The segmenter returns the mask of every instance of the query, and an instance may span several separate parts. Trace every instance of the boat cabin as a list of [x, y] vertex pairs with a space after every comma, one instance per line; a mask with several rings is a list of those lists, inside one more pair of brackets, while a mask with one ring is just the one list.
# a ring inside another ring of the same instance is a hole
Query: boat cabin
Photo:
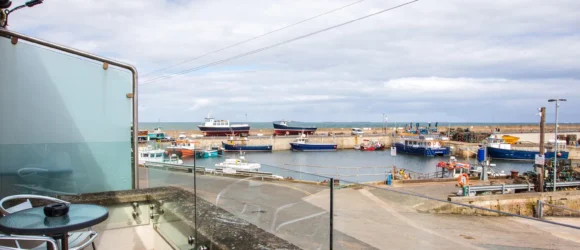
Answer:
[[152, 140], [161, 140], [166, 139], [166, 134], [160, 129], [162, 128], [154, 128], [154, 130], [149, 132], [148, 135], [149, 139]]
[[204, 126], [211, 127], [230, 127], [230, 123], [229, 120], [215, 120], [214, 118], [208, 117], [206, 117], [204, 122]]
[[442, 148], [443, 146], [443, 142], [447, 139], [443, 137], [438, 137], [426, 136], [420, 135], [422, 136], [407, 137], [403, 137], [402, 139], [402, 143], [407, 147], [433, 148]]

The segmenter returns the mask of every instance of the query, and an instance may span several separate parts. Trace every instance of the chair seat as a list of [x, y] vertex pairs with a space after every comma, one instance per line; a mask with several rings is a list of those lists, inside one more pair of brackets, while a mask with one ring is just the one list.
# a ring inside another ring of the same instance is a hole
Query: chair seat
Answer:
[[91, 235], [93, 235], [97, 233], [93, 231], [81, 231], [79, 232], [75, 232], [69, 233], [69, 237], [68, 239], [69, 245], [69, 249], [72, 249], [77, 247], [81, 245], [90, 239]]

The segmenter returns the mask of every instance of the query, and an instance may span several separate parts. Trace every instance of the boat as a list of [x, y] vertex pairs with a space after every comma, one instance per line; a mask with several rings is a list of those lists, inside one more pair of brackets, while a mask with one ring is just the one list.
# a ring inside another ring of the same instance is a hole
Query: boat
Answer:
[[337, 144], [335, 143], [314, 143], [308, 142], [308, 137], [307, 139], [305, 135], [302, 135], [293, 142], [290, 143], [292, 151], [336, 151], [337, 149]]
[[261, 168], [261, 164], [257, 163], [251, 163], [246, 160], [244, 155], [241, 152], [238, 158], [234, 158], [226, 159], [224, 162], [216, 164], [215, 165], [216, 168], [221, 168], [225, 170], [224, 172], [229, 172], [226, 170], [231, 169], [235, 170], [250, 171], [256, 171], [260, 169]]
[[139, 150], [138, 161], [139, 164], [145, 164], [146, 162], [163, 163], [167, 163], [180, 165], [184, 163], [183, 162], [176, 154], [172, 154], [168, 156], [166, 155], [164, 150], [160, 149], [152, 149], [151, 147], [147, 147]]
[[471, 167], [469, 163], [462, 162], [458, 162], [455, 157], [451, 156], [449, 160], [450, 161], [445, 162], [441, 161], [436, 164], [436, 167], [441, 169], [442, 177], [456, 178], [464, 174], [469, 174]]
[[[535, 155], [539, 154], [539, 149], [535, 148], [513, 148], [511, 143], [506, 142], [504, 138], [500, 138], [496, 135], [491, 135], [487, 140], [487, 153], [490, 158], [497, 159], [511, 160], [532, 161], [535, 159]], [[562, 140], [558, 140], [558, 158], [564, 159], [568, 159], [569, 153], [566, 147], [566, 141]], [[545, 159], [549, 159], [554, 158], [555, 154], [554, 150], [554, 140], [549, 140], [544, 154]]]
[[292, 126], [288, 124], [292, 121], [286, 121], [282, 120], [282, 121], [273, 122], [274, 132], [274, 134], [279, 135], [291, 135], [308, 134], [310, 135], [314, 133], [317, 129], [316, 127], [312, 126]]
[[272, 145], [269, 144], [265, 145], [248, 145], [249, 139], [246, 137], [238, 139], [234, 139], [233, 137], [229, 137], [231, 138], [226, 142], [228, 143], [222, 142], [222, 147], [226, 152], [235, 151], [264, 151], [271, 152], [272, 150]]
[[162, 141], [168, 139], [168, 138], [165, 132], [164, 133], [160, 127], [157, 128], [154, 128], [154, 130], [148, 132], [148, 139], [152, 141], [156, 141], [157, 140]]
[[148, 130], [138, 130], [138, 142], [147, 142], [148, 140], [148, 132], [149, 134]]
[[384, 150], [385, 148], [385, 144], [378, 141], [371, 140], [367, 139], [365, 139], [360, 145], [356, 145], [355, 148], [355, 149], [365, 151], [373, 151]]
[[216, 120], [209, 115], [205, 119], [204, 124], [198, 125], [198, 128], [202, 131], [204, 136], [216, 136], [237, 135], [248, 135], [251, 127], [247, 124], [230, 124], [230, 120]]
[[176, 141], [172, 143], [172, 145], [167, 147], [165, 152], [169, 155], [174, 154], [175, 154], [181, 157], [181, 158], [192, 157], [194, 156], [195, 149], [195, 143], [197, 142], [192, 142], [188, 140], [176, 140]]
[[450, 147], [443, 146], [443, 142], [450, 140], [446, 137], [434, 135], [419, 135], [417, 136], [404, 136], [399, 138], [395, 145], [397, 152], [419, 155], [428, 156], [445, 156], [449, 155], [450, 151]]
[[196, 151], [196, 158], [210, 158], [219, 156], [218, 151], [218, 150], [209, 148], [211, 149], [209, 149]]

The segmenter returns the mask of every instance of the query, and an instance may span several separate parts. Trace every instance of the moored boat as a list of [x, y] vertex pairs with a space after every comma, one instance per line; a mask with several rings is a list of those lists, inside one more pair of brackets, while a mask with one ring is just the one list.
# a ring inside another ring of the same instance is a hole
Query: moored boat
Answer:
[[145, 162], [164, 163], [176, 164], [179, 165], [183, 163], [183, 162], [176, 154], [166, 155], [164, 150], [158, 149], [152, 149], [150, 146], [149, 148], [145, 148], [139, 149], [138, 162], [140, 165], [147, 163]]
[[306, 126], [290, 125], [290, 121], [286, 121], [282, 120], [283, 121], [279, 121], [273, 122], [274, 132], [277, 135], [288, 135], [309, 134], [313, 134], [317, 129], [316, 127], [312, 126]]
[[385, 144], [378, 141], [371, 140], [365, 139], [364, 142], [359, 145], [355, 146], [355, 149], [358, 149], [364, 151], [373, 151], [384, 150], [385, 148]]
[[246, 160], [244, 155], [241, 152], [238, 158], [236, 158], [226, 159], [224, 162], [216, 164], [215, 165], [216, 168], [229, 169], [237, 170], [250, 171], [256, 171], [260, 169], [261, 168], [261, 164], [257, 163], [251, 163]]
[[219, 150], [211, 149], [205, 149], [207, 150], [202, 150], [196, 151], [196, 158], [208, 158], [217, 157], [219, 156], [218, 151]]
[[268, 152], [272, 151], [272, 145], [268, 144], [264, 145], [248, 145], [249, 140], [245, 137], [240, 139], [235, 139], [232, 137], [226, 142], [222, 142], [222, 147], [226, 152], [235, 151], [268, 151]]
[[419, 155], [428, 156], [445, 156], [449, 155], [450, 151], [449, 147], [443, 146], [443, 142], [448, 140], [449, 138], [432, 135], [420, 135], [416, 136], [412, 136], [400, 137], [398, 141], [395, 144], [397, 151], [403, 153]]
[[175, 154], [183, 158], [192, 157], [194, 156], [195, 148], [195, 142], [192, 142], [188, 140], [177, 140], [170, 146], [166, 147], [166, 152], [168, 155]]
[[245, 135], [249, 134], [250, 128], [249, 124], [230, 124], [230, 120], [216, 120], [208, 115], [205, 119], [204, 124], [197, 126], [203, 132], [204, 136], [216, 136], [237, 135]]
[[292, 151], [336, 151], [337, 149], [337, 144], [335, 143], [314, 143], [308, 142], [308, 138], [304, 137], [306, 136], [302, 136], [298, 138], [295, 141], [290, 143]]
[[[495, 135], [491, 135], [487, 140], [487, 152], [490, 158], [497, 159], [511, 160], [532, 161], [535, 159], [535, 155], [539, 154], [539, 149], [531, 148], [514, 148], [512, 144], [506, 142], [505, 138], [499, 138]], [[564, 159], [568, 159], [569, 153], [566, 148], [566, 141], [558, 140], [558, 158]], [[554, 140], [550, 140], [545, 148], [546, 149], [544, 155], [546, 159], [554, 158], [555, 154], [554, 147]]]

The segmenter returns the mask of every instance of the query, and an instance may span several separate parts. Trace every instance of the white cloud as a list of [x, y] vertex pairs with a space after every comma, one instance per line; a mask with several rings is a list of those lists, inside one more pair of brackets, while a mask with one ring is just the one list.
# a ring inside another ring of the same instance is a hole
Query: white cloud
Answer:
[[[389, 114], [390, 120], [439, 120], [496, 122], [535, 121], [537, 117], [528, 114], [541, 105], [548, 106], [544, 99], [555, 97], [569, 98], [569, 102], [561, 107], [563, 121], [576, 121], [580, 114], [574, 107], [580, 105], [580, 59], [580, 1], [569, 0], [541, 3], [529, 0], [493, 1], [453, 1], [420, 1], [406, 7], [305, 39], [197, 72], [147, 85], [140, 86], [139, 101], [148, 107], [141, 110], [140, 120], [152, 121], [199, 121], [212, 109], [215, 117], [235, 120], [247, 113], [250, 120], [267, 121], [281, 118], [308, 121], [380, 120], [382, 112]], [[31, 9], [20, 10], [11, 15], [10, 29], [135, 64], [142, 74], [201, 55], [350, 3], [346, 0], [329, 1], [284, 0], [275, 2], [263, 0], [234, 1], [128, 0], [50, 0]], [[139, 77], [143, 81], [219, 60], [317, 30], [399, 4], [404, 1], [374, 1], [368, 0], [331, 14], [242, 45], [189, 62], [161, 73]]]

